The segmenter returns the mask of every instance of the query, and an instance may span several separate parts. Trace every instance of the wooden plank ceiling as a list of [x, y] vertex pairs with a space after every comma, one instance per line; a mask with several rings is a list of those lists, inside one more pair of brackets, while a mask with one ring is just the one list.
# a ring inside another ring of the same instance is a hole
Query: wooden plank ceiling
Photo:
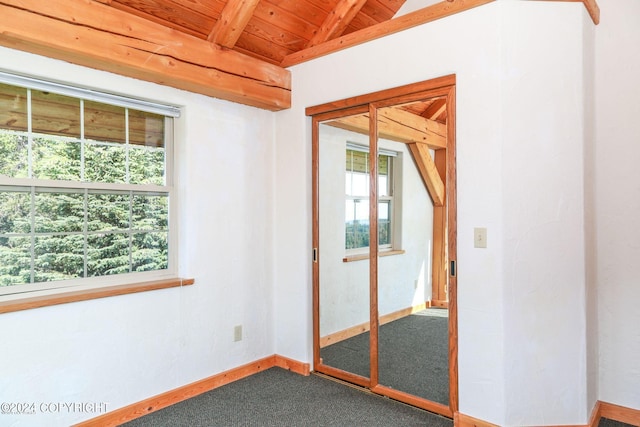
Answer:
[[406, 0], [96, 0], [118, 9], [201, 39], [210, 41], [261, 60], [280, 65], [286, 56], [323, 42], [391, 19]]
[[[406, 0], [58, 0], [0, 0], [0, 45], [34, 53], [124, 75], [274, 111], [290, 108], [290, 73], [286, 67], [380, 37], [489, 3], [495, 0], [457, 0], [425, 1], [429, 6], [393, 19]], [[583, 2], [596, 24], [599, 18], [599, 10], [595, 0], [551, 0]]]

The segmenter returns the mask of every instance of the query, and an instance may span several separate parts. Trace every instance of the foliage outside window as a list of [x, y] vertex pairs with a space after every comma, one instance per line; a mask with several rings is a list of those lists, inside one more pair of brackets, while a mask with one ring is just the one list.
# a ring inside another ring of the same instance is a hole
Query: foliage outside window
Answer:
[[64, 95], [0, 83], [0, 294], [12, 293], [87, 283], [87, 278], [154, 271], [167, 271], [169, 267], [169, 204], [171, 189], [168, 181], [171, 149], [170, 133], [172, 117]]
[[[366, 147], [356, 149], [346, 148], [346, 160], [345, 191], [346, 195], [345, 218], [345, 249], [352, 252], [369, 247], [369, 189], [370, 175], [369, 154]], [[395, 156], [382, 153], [378, 155], [378, 222], [379, 248], [388, 249], [392, 248], [393, 177], [392, 169]]]

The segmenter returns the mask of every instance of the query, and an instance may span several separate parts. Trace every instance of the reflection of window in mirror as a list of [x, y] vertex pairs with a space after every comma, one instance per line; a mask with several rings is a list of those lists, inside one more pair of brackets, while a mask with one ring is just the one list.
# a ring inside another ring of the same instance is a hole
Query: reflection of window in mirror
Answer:
[[[346, 149], [345, 188], [345, 248], [347, 255], [367, 253], [369, 246], [369, 182], [370, 178], [369, 155], [368, 147], [349, 143]], [[400, 225], [395, 223], [400, 220], [399, 208], [394, 201], [395, 192], [401, 187], [395, 185], [394, 171], [399, 167], [400, 158], [397, 152], [385, 150], [379, 150], [378, 163], [378, 186], [379, 190], [378, 203], [378, 215], [379, 247], [382, 252], [397, 249], [394, 244], [395, 239], [394, 232]]]

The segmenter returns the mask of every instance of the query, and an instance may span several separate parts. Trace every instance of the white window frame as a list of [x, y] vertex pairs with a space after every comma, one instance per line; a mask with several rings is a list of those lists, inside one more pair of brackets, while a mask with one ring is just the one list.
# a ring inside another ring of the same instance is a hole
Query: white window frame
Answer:
[[[164, 116], [165, 185], [85, 182], [81, 181], [66, 181], [31, 178], [14, 178], [0, 175], [0, 186], [33, 191], [37, 188], [50, 190], [65, 189], [87, 192], [91, 190], [99, 190], [135, 193], [138, 192], [167, 194], [169, 199], [168, 227], [168, 264], [167, 269], [151, 271], [99, 276], [65, 280], [13, 285], [0, 287], [0, 301], [11, 300], [28, 296], [46, 295], [66, 290], [82, 291], [124, 284], [131, 284], [175, 278], [177, 274], [178, 247], [177, 242], [176, 197], [174, 183], [174, 119], [181, 117], [179, 107], [97, 91], [5, 72], [0, 70], [0, 83], [6, 84], [28, 89], [27, 106], [29, 126], [28, 133], [30, 147], [33, 137], [31, 122], [31, 90], [45, 91], [80, 99], [81, 122], [84, 101], [92, 101]], [[89, 143], [85, 140], [83, 130], [79, 139], [82, 145]], [[126, 114], [126, 125], [128, 129], [128, 114]], [[29, 170], [32, 166], [32, 161], [30, 157]], [[126, 145], [129, 146], [128, 131]], [[83, 235], [88, 235], [85, 228]], [[98, 143], [105, 146], [109, 143]], [[89, 144], [97, 144], [94, 140]], [[129, 233], [136, 231], [129, 229]]]
[[[390, 228], [391, 236], [390, 243], [379, 245], [379, 252], [388, 252], [400, 250], [401, 222], [401, 203], [402, 197], [401, 193], [402, 159], [402, 153], [397, 151], [383, 148], [378, 148], [378, 155], [384, 155], [389, 157], [390, 163], [390, 171], [389, 178], [391, 181], [389, 196], [378, 196], [378, 203], [387, 201], [391, 204], [390, 213]], [[345, 240], [345, 254], [347, 257], [369, 253], [369, 246], [347, 249]], [[369, 146], [347, 141], [345, 151], [350, 150], [369, 153]], [[345, 193], [345, 201], [358, 199], [370, 201], [369, 196], [351, 196]], [[347, 171], [345, 169], [345, 180]]]

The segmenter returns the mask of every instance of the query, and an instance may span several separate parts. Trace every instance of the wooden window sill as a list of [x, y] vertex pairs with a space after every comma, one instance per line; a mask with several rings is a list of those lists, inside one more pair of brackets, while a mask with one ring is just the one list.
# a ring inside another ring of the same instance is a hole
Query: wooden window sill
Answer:
[[85, 290], [72, 290], [49, 295], [21, 298], [19, 299], [0, 302], [0, 314], [42, 307], [114, 296], [148, 291], [162, 289], [191, 285], [195, 283], [194, 279], [173, 278], [168, 279], [121, 285], [111, 286]]
[[[350, 262], [363, 260], [367, 260], [371, 257], [369, 253], [350, 255], [343, 258], [343, 262]], [[382, 251], [378, 253], [379, 257], [383, 257], [388, 256], [404, 254], [406, 250], [392, 250], [388, 251]]]

